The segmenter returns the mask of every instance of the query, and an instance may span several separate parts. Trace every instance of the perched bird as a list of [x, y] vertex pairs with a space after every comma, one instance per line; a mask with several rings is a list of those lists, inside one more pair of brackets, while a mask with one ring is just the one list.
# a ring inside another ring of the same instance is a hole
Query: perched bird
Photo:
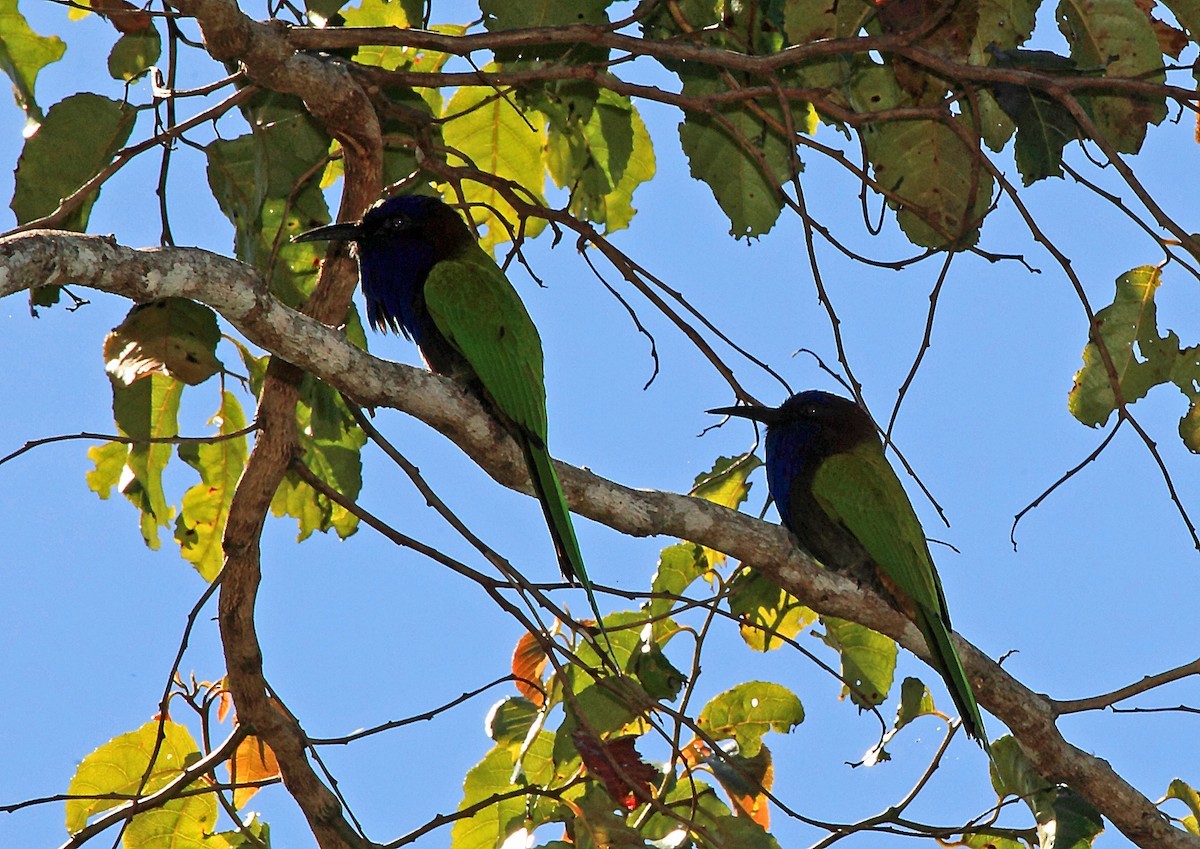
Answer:
[[439, 198], [411, 194], [384, 199], [370, 208], [360, 222], [336, 223], [298, 234], [293, 241], [344, 240], [354, 243], [370, 324], [377, 330], [398, 332], [416, 343], [431, 371], [463, 380], [472, 385], [507, 426], [524, 452], [534, 489], [541, 504], [564, 578], [581, 583], [595, 612], [596, 605], [565, 498], [547, 448], [547, 417], [541, 339], [517, 292], [493, 259], [481, 248], [463, 219]]
[[743, 406], [714, 409], [710, 413], [748, 418], [766, 424], [765, 464], [768, 487], [783, 522], [808, 552], [830, 569], [880, 584], [924, 635], [935, 668], [945, 681], [967, 733], [987, 749], [984, 725], [973, 691], [950, 638], [951, 626], [943, 590], [918, 519], [900, 482], [886, 458], [875, 426], [868, 414], [851, 400], [821, 391], [807, 391], [792, 396], [779, 407]]

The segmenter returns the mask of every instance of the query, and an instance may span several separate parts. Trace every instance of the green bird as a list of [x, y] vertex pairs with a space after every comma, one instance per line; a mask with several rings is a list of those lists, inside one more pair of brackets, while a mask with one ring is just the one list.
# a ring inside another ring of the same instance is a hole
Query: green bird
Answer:
[[582, 584], [594, 614], [601, 619], [563, 492], [547, 448], [548, 425], [541, 339], [517, 292], [493, 259], [481, 248], [463, 219], [439, 198], [420, 195], [390, 197], [375, 204], [359, 222], [332, 224], [297, 235], [295, 241], [340, 240], [354, 242], [370, 325], [380, 332], [397, 331], [416, 343], [431, 371], [468, 382], [506, 425], [524, 453], [534, 490], [542, 507], [564, 579]]
[[932, 663], [945, 682], [968, 734], [989, 750], [983, 720], [971, 686], [951, 640], [951, 626], [945, 596], [917, 516], [897, 476], [887, 460], [876, 427], [867, 413], [853, 401], [818, 390], [795, 394], [779, 407], [741, 406], [716, 409], [708, 412], [752, 419], [766, 425], [765, 464], [769, 491], [787, 528], [794, 534], [801, 546], [827, 567], [861, 580], [880, 584], [924, 635]]

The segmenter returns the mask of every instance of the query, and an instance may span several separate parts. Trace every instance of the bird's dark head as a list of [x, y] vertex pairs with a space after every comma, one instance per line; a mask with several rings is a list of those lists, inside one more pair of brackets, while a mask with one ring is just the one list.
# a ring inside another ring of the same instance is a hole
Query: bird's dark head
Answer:
[[867, 439], [877, 438], [877, 432], [869, 415], [852, 400], [819, 390], [810, 390], [793, 395], [778, 407], [747, 405], [714, 409], [710, 413], [748, 418], [765, 424], [770, 432], [792, 431], [805, 434], [807, 441], [824, 446], [827, 453], [839, 453]]
[[423, 286], [436, 263], [453, 257], [466, 246], [474, 243], [473, 235], [457, 212], [438, 198], [424, 195], [404, 195], [384, 199], [371, 206], [361, 221], [337, 223], [314, 229], [294, 237], [293, 241], [342, 240], [353, 243], [359, 264], [369, 323], [378, 330], [401, 332], [414, 339], [423, 350], [433, 342], [436, 331], [424, 305]]
[[343, 240], [355, 243], [360, 251], [391, 248], [402, 250], [409, 245], [425, 245], [433, 247], [436, 261], [451, 253], [462, 242], [473, 238], [464, 221], [452, 208], [436, 197], [421, 195], [403, 195], [384, 199], [374, 204], [366, 213], [361, 221], [336, 223], [310, 230], [293, 237], [293, 241]]

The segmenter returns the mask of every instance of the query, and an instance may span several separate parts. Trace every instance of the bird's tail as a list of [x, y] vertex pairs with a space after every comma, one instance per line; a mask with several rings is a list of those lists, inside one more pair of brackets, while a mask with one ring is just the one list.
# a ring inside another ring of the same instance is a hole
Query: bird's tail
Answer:
[[959, 712], [964, 729], [971, 738], [975, 739], [990, 757], [991, 751], [982, 716], [963, 666], [951, 640], [951, 628], [936, 615], [920, 610], [916, 618], [917, 624], [923, 635], [937, 667], [947, 686], [950, 695]]
[[534, 489], [543, 511], [553, 542], [562, 574], [569, 583], [579, 583], [584, 590], [590, 606], [602, 633], [604, 633], [602, 619], [585, 566], [562, 488], [550, 456], [544, 445], [527, 438], [521, 440]]

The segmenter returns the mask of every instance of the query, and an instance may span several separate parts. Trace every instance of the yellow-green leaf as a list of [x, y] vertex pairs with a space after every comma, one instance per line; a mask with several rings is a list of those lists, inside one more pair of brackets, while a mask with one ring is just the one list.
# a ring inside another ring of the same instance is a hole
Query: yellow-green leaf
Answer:
[[[212, 581], [219, 573], [223, 563], [222, 537], [234, 491], [248, 457], [248, 439], [245, 435], [201, 445], [181, 445], [178, 452], [180, 457], [200, 473], [201, 481], [189, 489], [183, 496], [180, 514], [176, 524], [175, 536], [181, 547], [181, 555], [193, 565], [205, 580]], [[229, 435], [246, 427], [245, 415], [236, 397], [230, 391], [223, 391], [221, 407], [208, 422], [217, 426], [218, 435]]]
[[857, 623], [826, 616], [823, 621], [826, 626], [824, 641], [840, 653], [843, 684], [842, 697], [848, 696], [862, 710], [882, 703], [887, 697], [893, 681], [897, 656], [897, 647], [894, 640]]
[[786, 639], [793, 639], [807, 626], [817, 620], [817, 614], [793, 596], [770, 582], [753, 569], [744, 568], [731, 583], [727, 597], [731, 613], [738, 617], [742, 637], [748, 646], [757, 651], [764, 652], [780, 648]]
[[716, 696], [705, 705], [698, 718], [698, 726], [715, 739], [734, 739], [738, 745], [740, 754], [746, 757], [755, 757], [761, 748], [763, 735], [770, 731], [787, 733], [804, 719], [804, 710], [798, 697], [782, 685], [769, 682], [754, 681], [741, 684]]
[[[1180, 421], [1179, 432], [1186, 446], [1194, 452], [1200, 452], [1200, 346], [1182, 347], [1178, 337], [1172, 330], [1161, 336], [1157, 326], [1155, 294], [1162, 281], [1161, 270], [1151, 265], [1131, 270], [1117, 279], [1114, 301], [1096, 314], [1099, 338], [1103, 342], [1114, 367], [1123, 398], [1128, 404], [1137, 401], [1156, 385], [1172, 381], [1189, 400], [1189, 410]], [[1092, 427], [1104, 424], [1116, 408], [1116, 396], [1096, 339], [1090, 339], [1083, 351], [1084, 365], [1077, 373], [1068, 397], [1068, 410], [1081, 422]]]
[[[473, 164], [485, 172], [516, 183], [536, 201], [542, 203], [545, 178], [542, 151], [545, 140], [545, 118], [538, 112], [521, 113], [513, 106], [511, 97], [503, 97], [491, 87], [461, 87], [445, 107], [443, 135], [451, 157], [464, 159], [463, 164]], [[513, 208], [498, 190], [492, 186], [468, 180], [461, 184], [471, 218], [481, 230], [480, 242], [488, 250], [513, 238], [504, 222], [518, 232], [521, 225]], [[529, 219], [524, 232], [525, 237], [535, 236], [546, 226], [542, 219]], [[456, 200], [454, 188], [447, 187], [443, 190], [449, 200]]]
[[[187, 728], [170, 721], [161, 722], [161, 744], [159, 720], [151, 720], [136, 730], [114, 738], [85, 757], [77, 769], [67, 788], [67, 794], [74, 796], [96, 796], [106, 794], [143, 795], [155, 792], [175, 778], [200, 756], [199, 749]], [[95, 799], [77, 798], [66, 801], [66, 828], [71, 835], [81, 830], [91, 816], [126, 803], [121, 799]], [[150, 758], [157, 746], [157, 753], [152, 768]]]
[[0, 0], [0, 66], [12, 81], [14, 96], [18, 105], [27, 115], [26, 136], [36, 130], [43, 117], [34, 95], [36, 77], [43, 67], [62, 58], [67, 46], [58, 36], [40, 36], [33, 31], [17, 7], [17, 0]]

